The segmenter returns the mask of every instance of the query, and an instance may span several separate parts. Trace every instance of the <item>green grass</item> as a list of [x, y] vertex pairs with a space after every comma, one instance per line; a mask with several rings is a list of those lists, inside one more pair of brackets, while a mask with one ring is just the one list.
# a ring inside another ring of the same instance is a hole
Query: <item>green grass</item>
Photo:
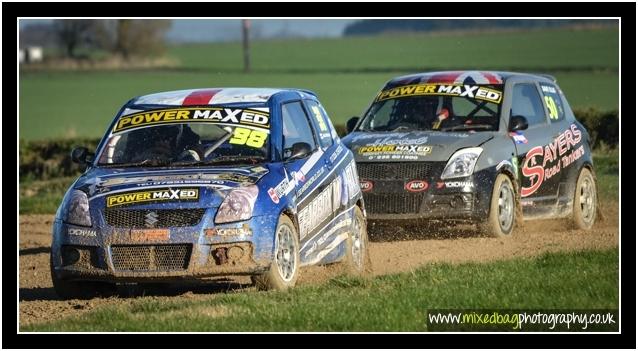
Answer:
[[[561, 29], [485, 33], [481, 32], [468, 32], [445, 34], [410, 34], [332, 39], [311, 39], [253, 41], [251, 48], [253, 68], [257, 71], [314, 71], [411, 70], [454, 68], [463, 69], [481, 68], [496, 69], [519, 69], [540, 70], [604, 68], [618, 69], [619, 29], [609, 29], [585, 30]], [[221, 71], [240, 71], [243, 67], [241, 43], [222, 43], [206, 45], [187, 45], [172, 47], [169, 53], [180, 60], [184, 68], [198, 70]]]
[[[20, 78], [19, 117], [19, 137], [31, 140], [64, 137], [100, 137], [121, 106], [132, 97], [160, 91], [207, 87], [244, 86], [255, 87], [268, 86], [309, 88], [317, 93], [334, 123], [342, 124], [353, 115], [360, 115], [372, 100], [384, 82], [393, 77], [397, 73], [362, 73], [342, 74], [320, 73], [311, 74], [269, 73], [242, 74], [238, 73], [214, 73], [167, 71], [78, 72], [22, 73]], [[604, 110], [618, 108], [618, 75], [614, 73], [563, 73], [558, 75], [559, 83], [567, 95], [573, 108], [597, 106]]]
[[135, 301], [130, 305], [112, 305], [68, 319], [23, 327], [23, 331], [425, 331], [425, 310], [440, 308], [501, 309], [618, 309], [618, 249], [604, 251], [589, 251], [546, 254], [534, 259], [519, 259], [481, 264], [471, 263], [458, 265], [444, 264], [430, 264], [412, 272], [365, 279], [338, 277], [323, 285], [296, 288], [287, 293], [275, 292], [248, 292], [212, 295], [203, 299], [191, 300], [180, 298], [172, 301], [154, 300]]
[[169, 55], [181, 61], [181, 68], [163, 70], [35, 72], [21, 72], [19, 82], [19, 137], [27, 140], [78, 136], [99, 137], [122, 105], [132, 97], [161, 91], [192, 88], [237, 86], [260, 87], [294, 87], [310, 89], [317, 92], [335, 124], [344, 123], [351, 116], [361, 114], [386, 80], [399, 75], [432, 69], [471, 69], [475, 68], [514, 69], [529, 71], [554, 71], [573, 108], [597, 107], [604, 110], [618, 109], [618, 30], [608, 28], [593, 30], [552, 29], [515, 32], [444, 34], [431, 35], [421, 34], [355, 38], [272, 41], [255, 41], [252, 46], [254, 74], [242, 74], [241, 47], [239, 43], [220, 43], [176, 46], [169, 48]]
[[49, 180], [41, 181], [19, 181], [19, 214], [50, 214], [55, 213], [62, 200], [65, 193], [71, 184], [75, 181], [76, 177], [66, 177]]
[[619, 201], [619, 167], [620, 163], [619, 158], [619, 153], [618, 149], [614, 149], [610, 150], [601, 150], [594, 153], [593, 158], [598, 185], [599, 196], [604, 200], [608, 200]]

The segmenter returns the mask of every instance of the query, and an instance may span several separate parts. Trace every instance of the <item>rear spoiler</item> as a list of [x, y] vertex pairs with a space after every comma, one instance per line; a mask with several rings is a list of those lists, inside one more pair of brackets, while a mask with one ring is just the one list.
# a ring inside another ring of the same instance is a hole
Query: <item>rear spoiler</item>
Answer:
[[545, 74], [537, 74], [535, 75], [540, 76], [548, 79], [555, 83], [557, 82], [557, 80], [553, 75]]

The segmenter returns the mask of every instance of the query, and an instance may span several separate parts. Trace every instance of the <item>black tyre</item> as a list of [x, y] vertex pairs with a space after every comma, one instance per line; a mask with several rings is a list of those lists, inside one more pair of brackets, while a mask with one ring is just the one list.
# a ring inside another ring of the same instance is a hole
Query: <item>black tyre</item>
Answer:
[[363, 213], [359, 207], [355, 207], [353, 221], [353, 231], [348, 233], [348, 237], [346, 240], [346, 253], [342, 263], [343, 267], [347, 274], [357, 276], [361, 276], [369, 273], [371, 269], [371, 261], [369, 253], [369, 245], [367, 230], [366, 220]]
[[299, 252], [300, 246], [297, 232], [293, 223], [288, 216], [282, 215], [279, 220], [275, 233], [275, 245], [273, 259], [270, 268], [264, 274], [253, 276], [252, 279], [254, 283], [259, 290], [278, 290], [283, 291], [295, 286], [299, 273], [300, 261]]
[[514, 188], [510, 179], [506, 174], [499, 174], [496, 179], [494, 185], [491, 198], [488, 217], [484, 222], [480, 224], [480, 229], [483, 233], [493, 237], [500, 238], [511, 236], [515, 222], [516, 212], [516, 204]]
[[596, 182], [590, 170], [586, 168], [582, 168], [578, 177], [575, 190], [573, 204], [572, 219], [574, 226], [578, 229], [590, 230], [595, 222], [597, 211], [597, 200]]

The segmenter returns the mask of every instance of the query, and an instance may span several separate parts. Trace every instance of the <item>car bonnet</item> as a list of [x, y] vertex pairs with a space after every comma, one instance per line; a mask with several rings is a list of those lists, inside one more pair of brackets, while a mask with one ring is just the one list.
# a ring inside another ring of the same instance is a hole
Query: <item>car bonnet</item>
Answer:
[[354, 152], [356, 162], [378, 162], [417, 161], [447, 161], [453, 153], [462, 148], [479, 146], [494, 137], [495, 132], [450, 132], [428, 131], [412, 131], [410, 132], [393, 132], [389, 133], [371, 132], [356, 132], [344, 137], [343, 142]]

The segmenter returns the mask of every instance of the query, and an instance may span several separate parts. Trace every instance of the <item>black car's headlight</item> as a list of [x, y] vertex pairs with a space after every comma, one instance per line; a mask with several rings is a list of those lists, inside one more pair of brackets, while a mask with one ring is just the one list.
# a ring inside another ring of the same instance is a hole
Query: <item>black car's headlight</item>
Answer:
[[251, 185], [246, 187], [240, 187], [233, 190], [227, 195], [218, 210], [215, 219], [215, 223], [223, 223], [234, 222], [251, 218], [258, 193], [258, 187], [255, 185]]
[[472, 148], [467, 148], [459, 150], [452, 155], [449, 160], [441, 175], [441, 179], [448, 179], [460, 177], [465, 177], [471, 175], [474, 171], [475, 166], [478, 159], [483, 150], [481, 147], [474, 147]]
[[89, 208], [89, 204], [87, 195], [83, 191], [77, 190], [73, 190], [70, 199], [67, 204], [63, 219], [67, 223], [77, 225], [90, 227], [92, 225], [90, 215]]

